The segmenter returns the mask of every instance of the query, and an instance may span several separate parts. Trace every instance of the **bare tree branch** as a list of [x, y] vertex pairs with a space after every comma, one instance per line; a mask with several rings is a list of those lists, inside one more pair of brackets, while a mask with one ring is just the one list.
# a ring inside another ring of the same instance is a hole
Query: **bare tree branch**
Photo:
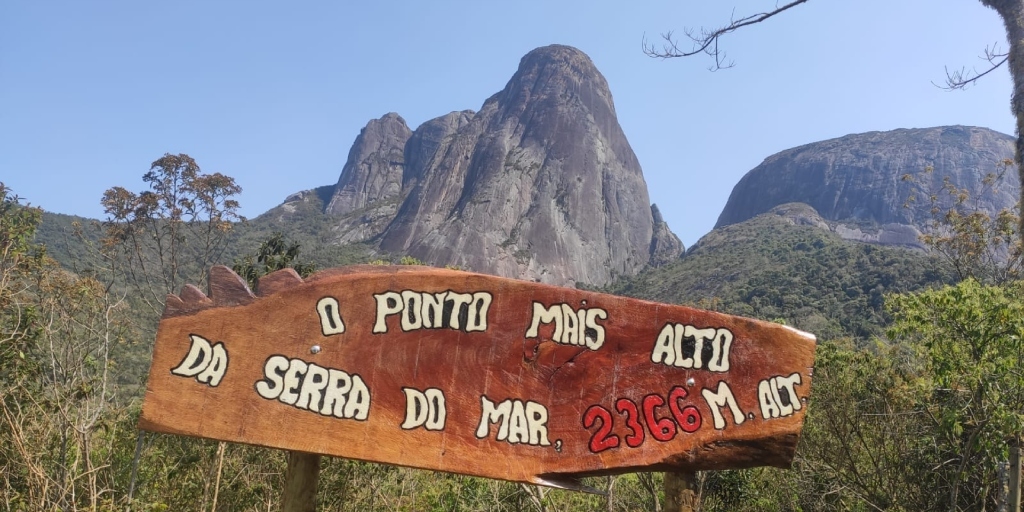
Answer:
[[1005, 64], [1008, 60], [1008, 56], [1009, 52], [1000, 52], [996, 43], [985, 48], [984, 55], [978, 57], [986, 61], [989, 65], [987, 69], [981, 72], [974, 68], [969, 71], [964, 68], [953, 71], [946, 69], [946, 85], [942, 86], [935, 84], [938, 87], [949, 90], [963, 90], [976, 83], [979, 79]]
[[650, 57], [665, 59], [669, 58], [686, 57], [704, 53], [714, 58], [714, 64], [708, 68], [713, 71], [720, 69], [732, 67], [735, 63], [725, 60], [725, 54], [719, 47], [719, 39], [723, 36], [733, 32], [743, 27], [762, 22], [800, 4], [805, 3], [809, 0], [794, 0], [789, 2], [770, 11], [750, 15], [737, 19], [733, 14], [728, 25], [712, 30], [702, 28], [698, 31], [688, 28], [683, 31], [686, 37], [691, 43], [689, 50], [680, 47], [679, 41], [671, 31], [661, 35], [663, 41], [660, 48], [653, 43], [648, 42], [645, 35], [642, 44], [644, 53]]

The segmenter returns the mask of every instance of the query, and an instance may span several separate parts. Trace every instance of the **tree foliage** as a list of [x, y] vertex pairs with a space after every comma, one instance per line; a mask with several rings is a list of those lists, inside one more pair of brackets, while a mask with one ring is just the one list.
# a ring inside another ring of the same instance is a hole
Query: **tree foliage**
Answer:
[[[620, 284], [610, 291], [668, 302], [684, 302], [750, 316], [778, 319], [821, 335], [808, 414], [793, 472], [769, 468], [707, 473], [698, 478], [705, 510], [975, 510], [994, 505], [995, 467], [1022, 426], [1021, 337], [1024, 326], [1024, 288], [1013, 280], [1015, 271], [988, 271], [1020, 245], [1012, 211], [986, 217], [972, 209], [976, 200], [948, 184], [934, 195], [936, 219], [926, 239], [935, 256], [844, 241], [823, 230], [793, 224], [771, 213], [712, 233], [681, 260]], [[326, 251], [317, 234], [291, 230], [263, 219], [256, 228], [233, 224], [237, 190], [229, 177], [206, 180], [189, 158], [166, 156], [145, 176], [151, 190], [136, 194], [114, 187], [105, 195], [108, 268], [75, 275], [57, 266], [33, 240], [41, 213], [0, 189], [0, 509], [25, 510], [263, 510], [279, 508], [285, 461], [281, 451], [166, 435], [135, 436], [139, 405], [117, 398], [138, 391], [120, 381], [134, 362], [122, 348], [156, 324], [153, 315], [122, 316], [139, 295], [158, 307], [165, 293], [185, 282], [198, 282], [210, 262], [235, 255], [236, 269], [254, 285], [260, 275], [290, 266], [309, 273], [300, 258], [311, 245], [317, 264], [337, 265], [345, 258], [368, 258], [369, 252]], [[326, 510], [567, 510], [658, 510], [663, 500], [660, 475], [642, 474], [588, 478], [585, 484], [608, 492], [604, 497], [339, 459], [323, 458], [318, 503]], [[423, 264], [414, 258], [402, 257], [395, 263]], [[256, 248], [239, 256], [240, 247]], [[954, 286], [936, 287], [971, 277]]]
[[784, 320], [786, 324], [816, 334], [823, 340], [850, 336], [862, 341], [882, 335], [889, 317], [883, 305], [886, 294], [916, 290], [926, 286], [950, 282], [950, 275], [930, 256], [897, 248], [877, 246], [841, 240], [839, 236], [816, 227], [794, 225], [783, 218], [771, 213], [709, 233], [679, 261], [657, 268], [646, 270], [636, 277], [621, 280], [608, 288], [608, 292], [670, 303], [681, 303], [755, 318]]
[[797, 461], [795, 478], [802, 482], [801, 500], [808, 510], [936, 510], [940, 507], [933, 490], [937, 484], [932, 468], [936, 458], [931, 425], [921, 407], [922, 395], [916, 383], [920, 376], [917, 364], [906, 347], [876, 341], [866, 347], [857, 347], [848, 340], [841, 339], [820, 344], [816, 354], [813, 408], [808, 418]]
[[[996, 171], [986, 174], [982, 179], [983, 189], [972, 197], [967, 188], [959, 188], [953, 184], [948, 176], [943, 178], [941, 190], [929, 194], [930, 211], [932, 218], [920, 239], [953, 270], [958, 280], [974, 279], [984, 283], [1001, 283], [1020, 278], [1024, 265], [1024, 250], [1020, 230], [1020, 204], [991, 213], [983, 207], [982, 200], [1001, 184], [1006, 173], [1013, 165], [1012, 161], [1004, 160]], [[903, 175], [903, 181], [913, 179], [908, 175]], [[930, 166], [925, 172], [934, 172]]]
[[1000, 286], [984, 286], [971, 278], [952, 287], [890, 297], [890, 305], [896, 318], [890, 331], [892, 339], [919, 350], [924, 368], [920, 384], [932, 394], [923, 408], [935, 424], [944, 450], [942, 463], [935, 468], [946, 475], [945, 488], [949, 490], [950, 510], [983, 508], [995, 484], [997, 462], [1007, 459], [1009, 440], [1016, 440], [1024, 425], [1024, 283], [1017, 282]]
[[96, 510], [107, 505], [112, 484], [102, 470], [110, 464], [109, 447], [114, 399], [112, 346], [123, 342], [124, 323], [122, 298], [112, 294], [93, 278], [77, 276], [60, 268], [31, 240], [40, 218], [39, 210], [19, 205], [19, 200], [0, 184], [0, 388], [0, 502], [9, 510], [67, 510], [87, 507]]
[[31, 274], [43, 265], [44, 255], [43, 249], [32, 243], [33, 237], [41, 216], [41, 210], [20, 205], [18, 198], [0, 182], [0, 322], [0, 379], [6, 380], [22, 366], [25, 344], [34, 337], [33, 321], [37, 314], [30, 301]]
[[315, 265], [311, 263], [298, 261], [301, 247], [297, 241], [287, 241], [282, 232], [275, 232], [267, 239], [261, 242], [255, 252], [236, 259], [232, 267], [237, 274], [247, 281], [250, 287], [255, 290], [260, 277], [281, 269], [293, 268], [302, 278], [312, 274], [315, 269]]
[[240, 204], [233, 198], [242, 191], [232, 178], [219, 173], [204, 174], [192, 158], [184, 154], [167, 154], [153, 162], [143, 179], [150, 189], [137, 194], [122, 187], [113, 187], [105, 192], [101, 201], [107, 216], [105, 247], [120, 269], [153, 311], [160, 311], [166, 294], [176, 292], [185, 282], [185, 276], [194, 275], [197, 283], [202, 281], [208, 268], [221, 257], [234, 222], [242, 219], [237, 213]]
[[951, 286], [888, 296], [886, 301], [893, 318], [888, 340], [877, 339], [866, 346], [848, 339], [821, 341], [816, 354], [812, 399], [793, 470], [761, 469], [712, 473], [706, 479], [704, 510], [811, 510], [834, 511], [861, 510], [992, 510], [996, 504], [997, 464], [1006, 460], [1009, 445], [1017, 440], [1024, 423], [1024, 345], [1024, 282], [987, 286], [970, 279]]

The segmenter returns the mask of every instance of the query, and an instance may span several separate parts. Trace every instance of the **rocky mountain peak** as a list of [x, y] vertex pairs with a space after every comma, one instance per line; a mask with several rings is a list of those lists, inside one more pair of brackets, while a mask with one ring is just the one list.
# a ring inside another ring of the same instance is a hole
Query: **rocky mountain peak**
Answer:
[[397, 196], [401, 189], [404, 161], [404, 146], [412, 134], [404, 119], [396, 113], [388, 113], [380, 118], [372, 120], [361, 130], [349, 152], [348, 159], [343, 169], [334, 194], [330, 202], [326, 207], [326, 213], [343, 215], [390, 197]]
[[553, 44], [533, 49], [523, 56], [516, 74], [522, 73], [526, 70], [547, 66], [553, 64], [560, 66], [565, 65], [575, 66], [577, 73], [582, 76], [594, 75], [597, 70], [588, 56], [580, 50], [572, 46], [557, 44]]
[[[715, 228], [745, 221], [786, 203], [803, 203], [810, 206], [835, 232], [848, 239], [890, 245], [920, 246], [917, 236], [932, 218], [929, 197], [935, 193], [941, 199], [949, 197], [942, 190], [944, 180], [967, 192], [981, 210], [992, 213], [1016, 204], [1021, 185], [1015, 168], [1005, 169], [1002, 162], [1013, 157], [1013, 137], [984, 128], [961, 126], [942, 127], [861, 133], [813, 143], [783, 151], [771, 156], [744, 176], [734, 188]], [[986, 175], [1007, 171], [996, 187], [986, 184]]]
[[518, 69], [503, 90], [487, 99], [479, 111], [455, 112], [430, 120], [411, 132], [397, 113], [370, 122], [357, 137], [325, 212], [331, 216], [338, 242], [369, 241], [392, 254], [407, 254], [434, 265], [456, 265], [477, 271], [556, 284], [606, 284], [617, 276], [634, 274], [649, 263], [663, 263], [679, 257], [683, 246], [651, 206], [641, 167], [617, 121], [609, 85], [586, 54], [569, 46], [554, 45], [535, 49], [522, 58]]
[[650, 252], [651, 257], [649, 264], [656, 267], [670, 263], [676, 260], [684, 252], [685, 248], [682, 243], [674, 233], [672, 233], [668, 225], [663, 219], [662, 215], [656, 205], [652, 204], [651, 208], [653, 221], [653, 236], [651, 241]]
[[396, 113], [388, 113], [380, 118], [369, 121], [357, 137], [349, 152], [348, 158], [332, 195], [325, 207], [325, 213], [349, 218], [337, 228], [343, 241], [352, 242], [361, 240], [377, 233], [386, 226], [395, 212], [401, 196], [405, 164], [404, 149], [412, 134], [404, 119]]
[[521, 59], [519, 68], [499, 95], [501, 104], [506, 108], [506, 115], [520, 115], [528, 109], [542, 110], [556, 104], [579, 102], [582, 109], [597, 113], [600, 117], [615, 116], [610, 89], [605, 79], [587, 55], [575, 48], [561, 45], [551, 45], [532, 50]]

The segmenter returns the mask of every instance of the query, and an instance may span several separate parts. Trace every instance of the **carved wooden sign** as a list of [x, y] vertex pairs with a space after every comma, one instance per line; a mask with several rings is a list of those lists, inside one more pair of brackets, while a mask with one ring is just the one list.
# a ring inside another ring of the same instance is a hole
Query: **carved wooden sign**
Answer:
[[558, 487], [577, 487], [582, 476], [653, 470], [688, 470], [790, 465], [807, 408], [815, 345], [815, 337], [780, 325], [689, 308], [465, 272], [418, 267], [361, 266], [326, 270], [303, 280], [289, 269], [261, 278], [255, 297], [240, 278], [224, 266], [211, 269], [209, 296], [189, 284], [179, 296], [169, 296], [159, 328], [140, 424], [142, 429]]

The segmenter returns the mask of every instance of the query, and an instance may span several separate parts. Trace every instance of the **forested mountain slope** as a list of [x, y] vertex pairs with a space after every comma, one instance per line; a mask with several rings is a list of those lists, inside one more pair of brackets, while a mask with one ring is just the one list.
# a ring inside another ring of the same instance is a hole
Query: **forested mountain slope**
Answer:
[[762, 215], [712, 231], [688, 251], [685, 257], [671, 264], [647, 270], [633, 278], [625, 278], [609, 288], [610, 292], [670, 303], [687, 303], [760, 319], [780, 320], [825, 339], [851, 335], [864, 339], [882, 333], [886, 320], [883, 302], [885, 293], [904, 292], [946, 282], [951, 278], [939, 261], [921, 252], [847, 241], [835, 234], [801, 222], [809, 213], [804, 205], [785, 205]]

